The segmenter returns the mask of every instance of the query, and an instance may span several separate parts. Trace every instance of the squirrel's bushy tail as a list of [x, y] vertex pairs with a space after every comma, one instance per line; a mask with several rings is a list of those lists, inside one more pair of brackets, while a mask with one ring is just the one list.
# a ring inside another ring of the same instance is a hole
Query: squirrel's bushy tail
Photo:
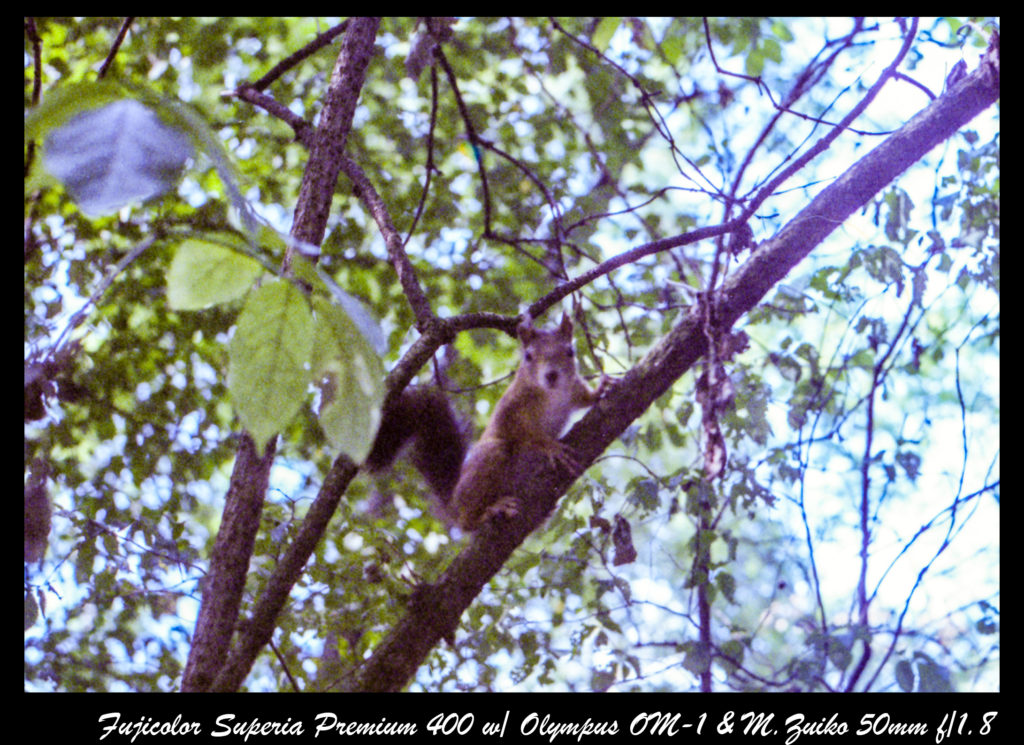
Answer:
[[468, 446], [468, 439], [445, 395], [437, 388], [411, 387], [403, 391], [398, 400], [385, 411], [374, 444], [363, 465], [372, 473], [387, 469], [408, 443], [407, 455], [410, 461], [421, 474], [432, 492], [447, 505], [457, 483]]

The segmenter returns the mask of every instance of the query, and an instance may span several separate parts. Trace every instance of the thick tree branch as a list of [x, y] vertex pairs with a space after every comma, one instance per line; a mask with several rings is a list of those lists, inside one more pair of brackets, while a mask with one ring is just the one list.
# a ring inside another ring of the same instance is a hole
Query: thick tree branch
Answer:
[[[724, 330], [729, 328], [836, 228], [901, 173], [999, 98], [999, 49], [993, 49], [974, 72], [879, 145], [822, 192], [771, 239], [758, 247], [744, 264], [731, 275], [714, 299], [714, 315]], [[519, 485], [518, 494], [523, 510], [511, 519], [497, 518], [483, 526], [435, 584], [422, 586], [408, 600], [408, 612], [350, 679], [348, 690], [369, 691], [400, 690], [406, 686], [431, 649], [443, 638], [452, 639], [461, 615], [483, 587], [533, 529], [538, 526], [577, 476], [553, 471], [544, 457], [528, 453], [515, 464], [509, 480]], [[707, 343], [700, 309], [695, 304], [679, 323], [586, 414], [564, 440], [577, 452], [580, 463], [588, 465], [705, 353]]]
[[[314, 143], [300, 189], [292, 232], [292, 236], [302, 242], [318, 246], [322, 241], [355, 109], [364, 80], [380, 18], [352, 18], [343, 37], [340, 52], [331, 77]], [[286, 258], [286, 270], [290, 259]]]
[[203, 582], [202, 601], [182, 684], [182, 691], [206, 691], [221, 667], [235, 628], [268, 482], [269, 472], [276, 450], [276, 438], [266, 445], [266, 452], [261, 457], [249, 433], [242, 433], [240, 446], [233, 471], [220, 526], [210, 560], [210, 568]]

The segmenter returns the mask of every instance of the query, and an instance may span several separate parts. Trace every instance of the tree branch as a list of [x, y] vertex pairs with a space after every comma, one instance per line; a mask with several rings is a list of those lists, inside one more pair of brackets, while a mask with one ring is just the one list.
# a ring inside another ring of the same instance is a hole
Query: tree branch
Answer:
[[269, 478], [269, 471], [276, 452], [276, 437], [267, 443], [265, 455], [260, 456], [250, 435], [243, 431], [220, 526], [211, 557], [209, 570], [203, 582], [202, 601], [182, 684], [182, 692], [207, 691], [221, 666], [234, 632]]
[[344, 156], [341, 161], [341, 167], [352, 182], [358, 197], [364, 204], [378, 226], [386, 245], [391, 263], [397, 273], [400, 284], [416, 318], [417, 327], [421, 332], [430, 324], [434, 316], [411, 263], [405, 253], [403, 239], [395, 227], [385, 203], [359, 165], [353, 160]]
[[340, 34], [346, 30], [350, 21], [346, 20], [316, 37], [306, 45], [279, 62], [274, 67], [258, 80], [250, 85], [258, 91], [263, 91], [282, 75], [302, 61], [329, 44]]
[[[373, 49], [379, 18], [352, 18], [341, 43], [341, 49], [332, 74], [309, 162], [301, 184], [291, 237], [318, 247], [322, 241], [352, 119]], [[290, 245], [285, 261], [286, 274], [293, 249]]]

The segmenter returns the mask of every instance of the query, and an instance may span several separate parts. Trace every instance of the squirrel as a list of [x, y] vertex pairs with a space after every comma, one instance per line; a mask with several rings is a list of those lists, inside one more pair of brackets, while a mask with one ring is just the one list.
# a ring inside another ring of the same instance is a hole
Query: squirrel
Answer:
[[556, 330], [536, 330], [529, 318], [518, 325], [517, 335], [521, 344], [521, 360], [512, 383], [499, 400], [482, 436], [471, 448], [447, 398], [438, 389], [414, 386], [406, 389], [384, 415], [375, 440], [363, 466], [374, 473], [387, 469], [405, 446], [409, 445], [408, 457], [438, 499], [444, 519], [471, 533], [494, 514], [514, 515], [520, 510], [508, 477], [520, 453], [526, 450], [545, 454], [551, 464], [573, 470], [578, 467], [574, 451], [558, 439], [572, 411], [594, 405], [606, 389], [610, 379], [603, 377], [594, 391], [578, 375], [572, 340], [573, 324], [565, 314]]

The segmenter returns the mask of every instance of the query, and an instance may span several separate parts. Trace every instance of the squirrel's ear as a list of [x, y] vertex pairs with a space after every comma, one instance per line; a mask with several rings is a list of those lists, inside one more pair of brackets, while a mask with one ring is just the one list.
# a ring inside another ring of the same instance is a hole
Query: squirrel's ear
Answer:
[[526, 343], [536, 335], [536, 331], [533, 325], [531, 316], [527, 313], [524, 317], [524, 320], [519, 323], [516, 329], [517, 335], [522, 342]]
[[559, 333], [567, 338], [571, 338], [573, 326], [571, 319], [567, 313], [563, 313], [562, 319], [559, 328]]

